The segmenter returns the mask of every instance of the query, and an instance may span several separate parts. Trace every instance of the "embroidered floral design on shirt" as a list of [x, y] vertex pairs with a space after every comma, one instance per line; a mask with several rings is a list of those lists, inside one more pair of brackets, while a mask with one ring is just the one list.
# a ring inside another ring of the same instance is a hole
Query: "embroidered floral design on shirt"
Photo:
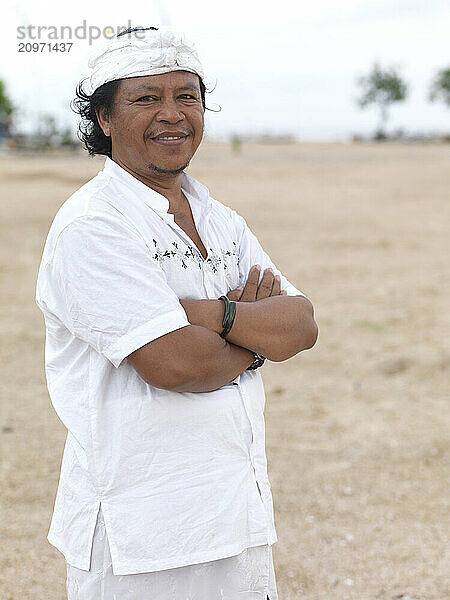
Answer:
[[222, 263], [224, 271], [228, 271], [229, 261], [233, 256], [235, 259], [238, 266], [239, 264], [239, 257], [237, 251], [237, 243], [233, 241], [233, 251], [223, 249], [217, 252], [213, 249], [209, 248], [208, 256], [206, 260], [202, 257], [200, 252], [195, 246], [189, 245], [183, 248], [179, 247], [178, 243], [172, 242], [171, 249], [163, 249], [159, 246], [157, 241], [153, 239], [155, 250], [153, 258], [162, 263], [169, 259], [176, 259], [182, 268], [187, 269], [189, 262], [194, 262], [201, 270], [204, 263], [211, 265], [212, 270], [215, 274]]
[[233, 246], [233, 251], [227, 250], [221, 250], [224, 261], [224, 270], [228, 269], [227, 268], [227, 261], [226, 257], [235, 257], [237, 266], [239, 266], [239, 255], [237, 251], [237, 243], [234, 241], [232, 242]]
[[186, 268], [187, 270], [188, 262], [192, 260], [198, 264], [199, 268], [201, 268], [201, 264], [198, 263], [198, 256], [196, 256], [196, 252], [193, 246], [187, 246], [187, 250], [180, 249], [176, 242], [172, 242], [172, 248], [164, 250], [159, 247], [157, 242], [154, 238], [153, 241], [155, 248], [155, 253], [153, 256], [158, 262], [162, 263], [168, 259], [175, 258], [185, 270]]

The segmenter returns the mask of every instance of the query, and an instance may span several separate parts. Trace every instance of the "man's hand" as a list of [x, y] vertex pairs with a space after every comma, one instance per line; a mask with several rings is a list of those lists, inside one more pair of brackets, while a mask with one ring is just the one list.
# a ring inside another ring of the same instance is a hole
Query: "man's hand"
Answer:
[[288, 294], [285, 290], [281, 290], [281, 280], [279, 275], [275, 276], [272, 269], [269, 268], [265, 270], [261, 281], [258, 286], [260, 274], [260, 266], [256, 265], [251, 268], [245, 286], [241, 285], [237, 288], [228, 292], [227, 296], [231, 301], [252, 302], [269, 297]]

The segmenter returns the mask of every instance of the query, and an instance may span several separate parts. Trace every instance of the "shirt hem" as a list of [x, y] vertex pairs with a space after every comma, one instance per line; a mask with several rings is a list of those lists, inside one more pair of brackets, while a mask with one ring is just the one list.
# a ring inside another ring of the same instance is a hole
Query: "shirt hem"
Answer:
[[124, 575], [158, 571], [170, 569], [222, 559], [239, 554], [247, 548], [266, 544], [270, 545], [266, 535], [258, 537], [250, 538], [245, 542], [224, 547], [219, 550], [197, 553], [185, 559], [174, 559], [170, 561], [133, 561], [132, 564], [126, 561], [119, 561], [113, 562], [112, 569], [114, 575]]
[[[169, 561], [156, 561], [142, 560], [130, 562], [128, 561], [112, 561], [112, 569], [114, 575], [127, 575], [165, 570], [227, 558], [241, 553], [247, 548], [262, 545], [267, 545], [271, 546], [278, 541], [276, 534], [267, 536], [265, 533], [263, 536], [257, 536], [249, 537], [246, 542], [225, 546], [219, 550], [203, 552], [194, 554], [185, 559], [175, 558]], [[79, 569], [88, 571], [90, 567], [90, 559], [88, 564], [73, 557], [68, 553], [63, 550], [64, 544], [55, 536], [49, 533], [47, 537], [48, 542], [62, 553], [67, 563]]]

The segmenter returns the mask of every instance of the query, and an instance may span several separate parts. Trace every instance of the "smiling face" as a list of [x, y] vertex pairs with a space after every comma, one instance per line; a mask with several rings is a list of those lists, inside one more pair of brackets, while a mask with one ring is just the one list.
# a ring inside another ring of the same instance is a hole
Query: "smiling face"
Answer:
[[199, 75], [185, 71], [174, 71], [164, 74], [122, 79], [117, 89], [112, 110], [108, 116], [102, 108], [97, 114], [99, 123], [105, 135], [111, 136], [112, 159], [137, 175], [166, 178], [176, 175], [186, 168], [202, 140], [204, 125], [204, 110], [201, 97]]

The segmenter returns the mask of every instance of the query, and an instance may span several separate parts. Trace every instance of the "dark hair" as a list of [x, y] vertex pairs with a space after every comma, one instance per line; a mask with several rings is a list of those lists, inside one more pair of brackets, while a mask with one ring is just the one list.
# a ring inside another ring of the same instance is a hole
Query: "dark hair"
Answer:
[[[88, 152], [91, 156], [96, 154], [105, 155], [111, 158], [111, 140], [110, 136], [106, 136], [103, 132], [98, 121], [96, 111], [103, 107], [108, 117], [111, 114], [117, 90], [121, 80], [119, 79], [104, 84], [95, 90], [93, 94], [89, 95], [83, 90], [83, 85], [84, 81], [80, 82], [76, 89], [76, 96], [71, 105], [73, 111], [81, 117], [81, 120], [78, 127], [78, 137]], [[206, 87], [199, 76], [201, 99], [204, 111], [206, 110], [205, 99]]]

